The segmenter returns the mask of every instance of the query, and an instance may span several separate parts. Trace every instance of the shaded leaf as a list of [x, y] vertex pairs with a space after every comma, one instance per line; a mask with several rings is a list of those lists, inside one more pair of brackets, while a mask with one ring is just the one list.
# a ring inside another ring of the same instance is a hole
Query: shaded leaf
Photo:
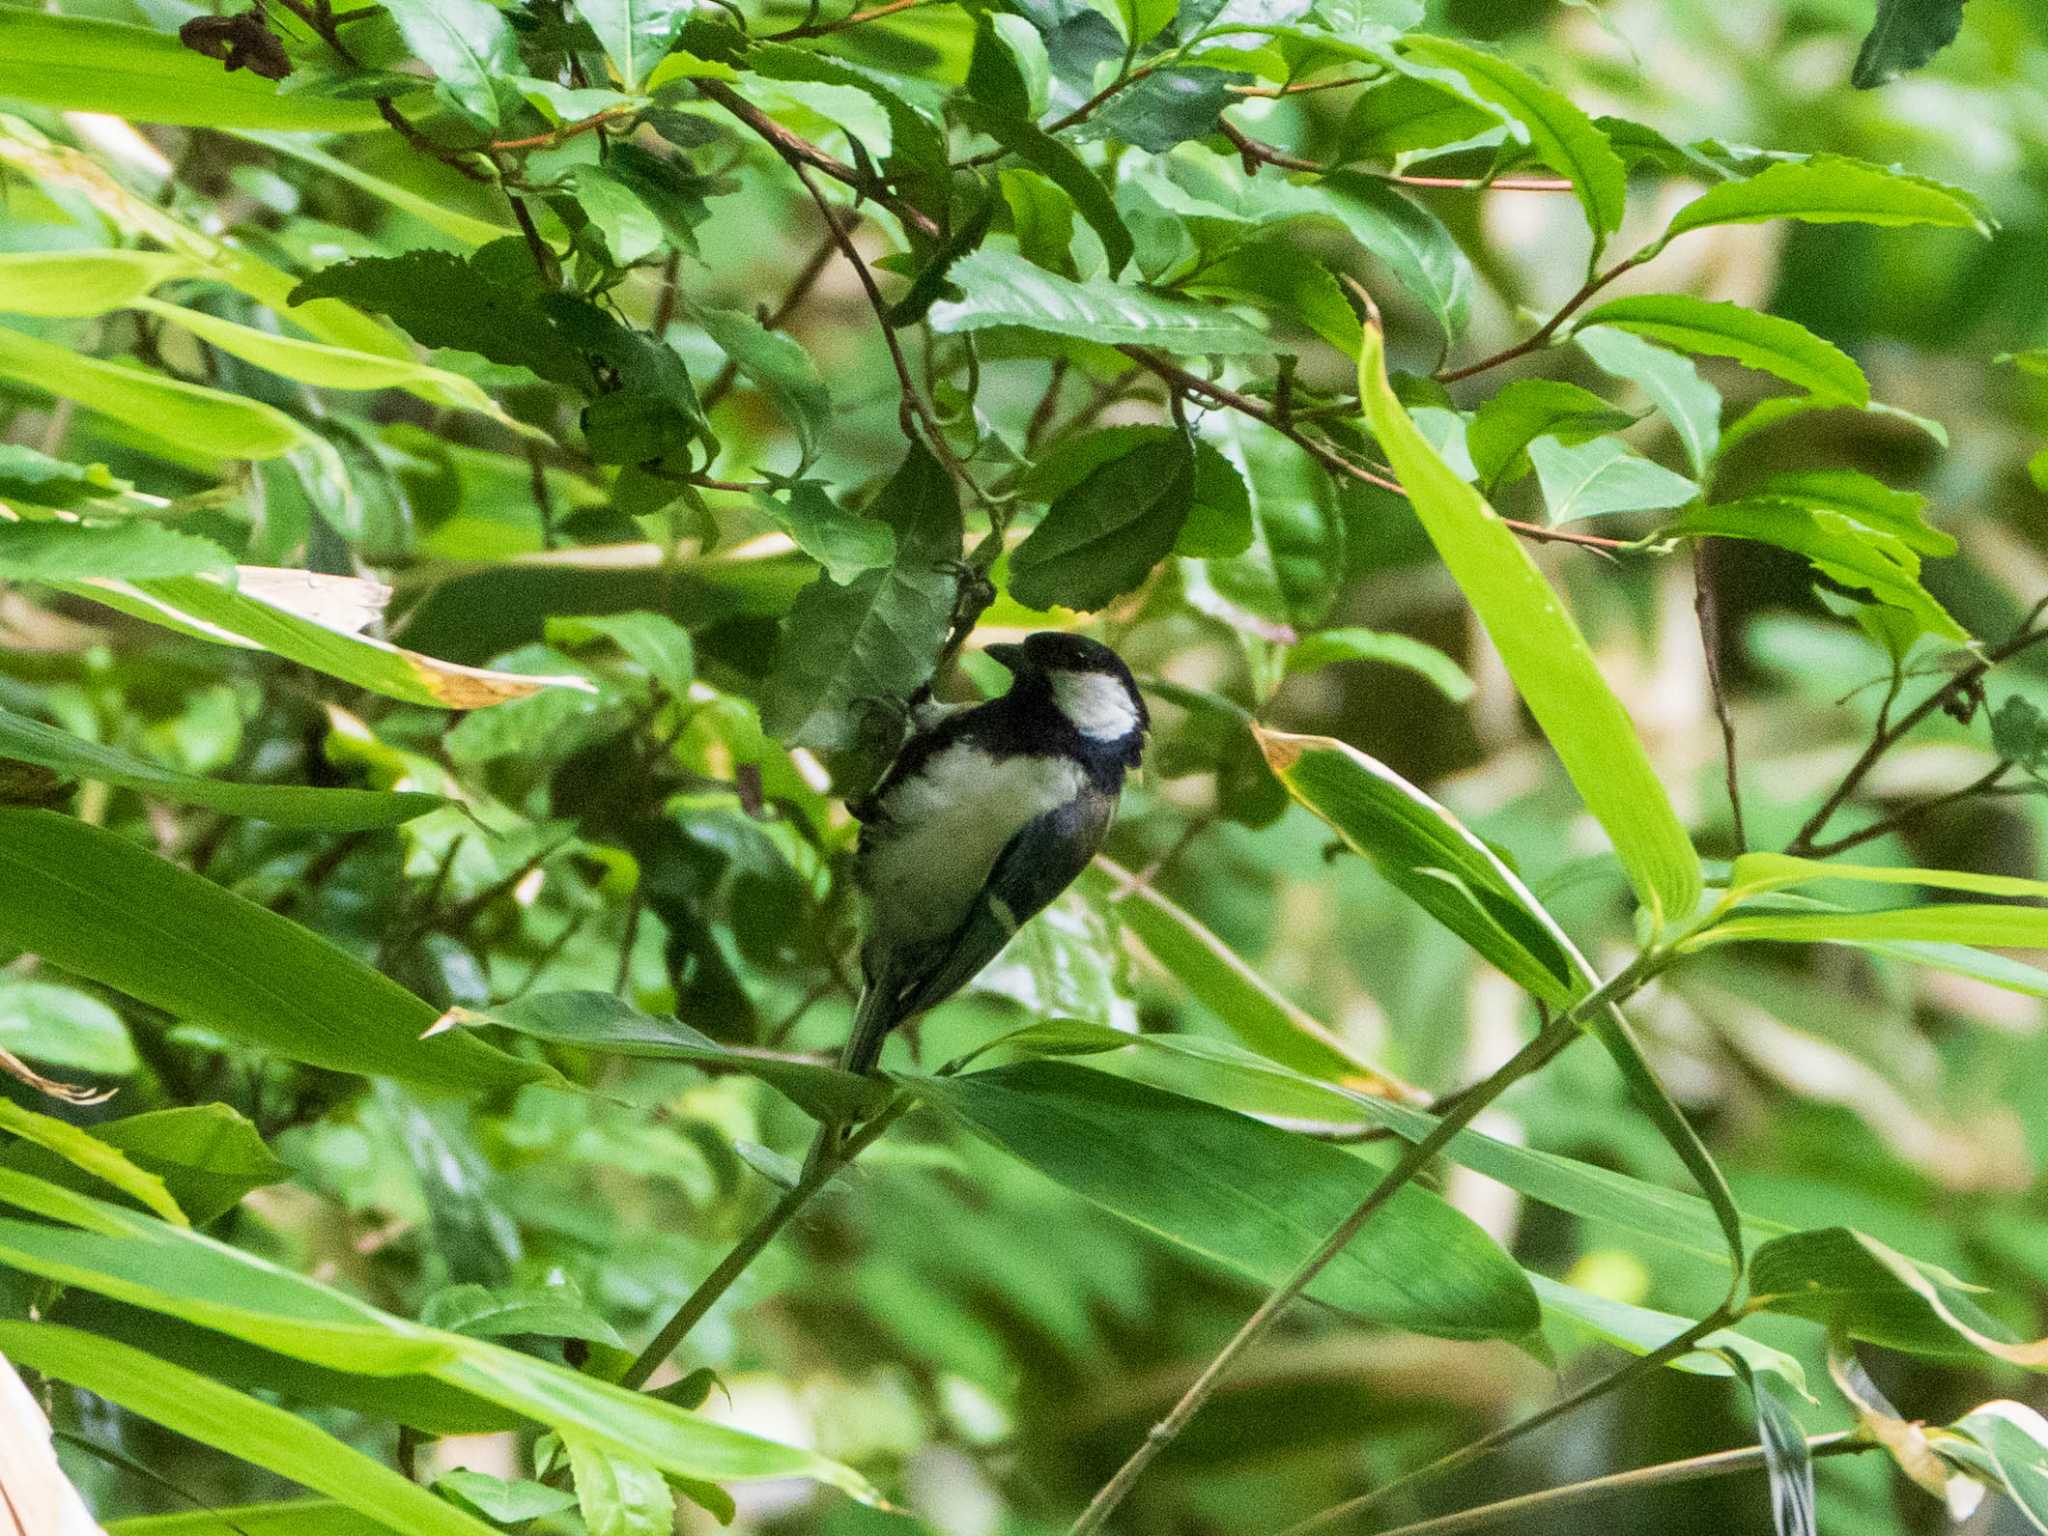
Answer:
[[1529, 444], [1529, 457], [1536, 470], [1552, 525], [1595, 516], [1670, 508], [1687, 504], [1701, 495], [1699, 485], [1636, 454], [1616, 438], [1603, 436], [1577, 446], [1566, 446], [1553, 437], [1543, 437]]
[[1289, 649], [1284, 663], [1289, 674], [1301, 673], [1340, 663], [1367, 661], [1400, 667], [1423, 677], [1453, 702], [1462, 703], [1471, 697], [1476, 687], [1464, 670], [1440, 649], [1407, 635], [1354, 626], [1316, 632]]
[[1852, 74], [1852, 85], [1865, 90], [1884, 84], [1901, 74], [1922, 67], [1959, 35], [1963, 12], [1963, 0], [1877, 0], [1875, 23], [1861, 45]]
[[1021, 602], [1040, 611], [1057, 605], [1087, 611], [1098, 609], [1139, 585], [1172, 550], [1193, 503], [1195, 468], [1193, 445], [1184, 435], [1173, 433], [1143, 440], [1129, 452], [1096, 468], [1081, 482], [1055, 499], [1040, 522], [1010, 556], [1010, 591]]
[[1142, 287], [1095, 279], [1085, 283], [1071, 282], [1008, 253], [984, 248], [957, 262], [949, 276], [964, 297], [934, 304], [928, 320], [940, 332], [965, 332], [993, 326], [1016, 326], [1113, 345], [1136, 344], [1189, 354], [1268, 354], [1274, 346], [1265, 334], [1227, 310]]

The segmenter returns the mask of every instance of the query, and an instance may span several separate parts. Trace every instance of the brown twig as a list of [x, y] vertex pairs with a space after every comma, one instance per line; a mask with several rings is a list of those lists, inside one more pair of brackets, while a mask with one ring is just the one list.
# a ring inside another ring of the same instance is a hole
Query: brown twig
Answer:
[[2048, 639], [2048, 629], [2035, 630], [2031, 627], [2048, 609], [2048, 597], [2033, 607], [2018, 633], [1959, 671], [1898, 719], [1891, 720], [1887, 709], [1863, 752], [1828, 797], [1788, 843], [1784, 851], [1795, 856], [1816, 856], [1816, 840], [1831, 818], [1851, 796], [1880, 759], [1926, 717], [1979, 685], [1992, 667]]
[[[1359, 464], [1280, 417], [1278, 413], [1252, 397], [1196, 375], [1140, 347], [1125, 345], [1118, 349], [1178, 390], [1203, 396], [1218, 405], [1244, 414], [1288, 438], [1331, 472], [1405, 497], [1405, 489], [1392, 477]], [[1630, 547], [1628, 542], [1558, 529], [1511, 519], [1502, 519], [1516, 533], [1535, 542], [1556, 542], [1609, 553]]]
[[1809, 844], [1803, 848], [1804, 856], [1823, 859], [1846, 851], [1911, 824], [1932, 812], [1974, 797], [1989, 794], [1998, 789], [2001, 780], [2017, 765], [2009, 760], [2002, 760], [1971, 783], [1941, 795], [1901, 808], [1854, 832], [1829, 841]]
[[895, 198], [872, 178], [845, 164], [780, 124], [721, 81], [699, 79], [695, 83], [698, 94], [725, 109], [763, 139], [792, 167], [805, 166], [839, 181], [882, 204], [900, 220], [933, 240], [942, 237], [940, 226], [927, 215]]
[[1738, 854], [1749, 851], [1739, 784], [1736, 728], [1724, 689], [1721, 667], [1721, 628], [1718, 595], [1710, 569], [1709, 540], [1701, 539], [1694, 544], [1695, 613], [1702, 644], [1706, 674], [1723, 741], [1726, 789], [1731, 811], [1734, 841]]
[[809, 23], [767, 35], [770, 41], [790, 41], [828, 35], [929, 4], [935, 0], [890, 0], [890, 2], [851, 14], [836, 21]]
[[[1574, 186], [1569, 180], [1554, 178], [1472, 178], [1425, 176], [1357, 168], [1359, 174], [1402, 186], [1460, 190], [1491, 190], [1537, 192], [1570, 192]], [[1246, 134], [1227, 120], [1218, 118], [1219, 131], [1235, 146], [1249, 171], [1255, 172], [1257, 164], [1271, 165], [1281, 169], [1325, 175], [1336, 169], [1289, 153]]]
[[1481, 360], [1457, 369], [1438, 371], [1434, 376], [1438, 382], [1448, 383], [1474, 376], [1539, 349], [1550, 341], [1562, 324], [1606, 286], [1648, 259], [1639, 254], [1622, 260], [1606, 271], [1590, 278], [1535, 332], [1525, 339]]
[[636, 106], [606, 108], [590, 116], [537, 135], [515, 139], [490, 141], [488, 148], [494, 151], [515, 150], [555, 146], [588, 132], [603, 128], [607, 123], [637, 115], [641, 108]]

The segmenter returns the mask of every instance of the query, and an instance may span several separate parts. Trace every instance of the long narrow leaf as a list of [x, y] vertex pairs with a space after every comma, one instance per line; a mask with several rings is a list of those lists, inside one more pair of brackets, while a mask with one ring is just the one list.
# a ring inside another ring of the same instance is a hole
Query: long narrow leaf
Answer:
[[1690, 917], [1703, 885], [1698, 859], [1625, 709], [1601, 676], [1579, 628], [1514, 535], [1473, 488], [1449, 468], [1408, 416], [1387, 380], [1380, 329], [1367, 326], [1358, 377], [1367, 421], [1395, 469], [1431, 541], [1486, 627], [1510, 675], [1587, 805], [1606, 830], [1644, 905], [1657, 925]]

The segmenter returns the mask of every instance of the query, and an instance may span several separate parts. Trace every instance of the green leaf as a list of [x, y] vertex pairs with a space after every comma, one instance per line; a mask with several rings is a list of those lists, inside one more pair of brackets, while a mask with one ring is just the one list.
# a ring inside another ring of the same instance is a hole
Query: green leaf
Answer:
[[1798, 942], [1956, 943], [1975, 946], [2030, 948], [2048, 947], [2048, 907], [1991, 904], [1943, 903], [1932, 906], [1848, 912], [1808, 912], [1729, 917], [1685, 941], [1685, 949], [1738, 940]]
[[962, 520], [956, 492], [944, 469], [923, 448], [913, 448], [898, 472], [876, 498], [875, 509], [896, 534], [896, 560], [889, 569], [866, 572], [845, 586], [823, 574], [799, 594], [782, 626], [775, 671], [762, 704], [764, 727], [791, 745], [851, 746], [855, 732], [849, 713], [859, 700], [906, 698], [929, 677], [950, 625], [955, 587], [949, 564], [961, 558]]
[[[36, 764], [69, 777], [89, 779], [136, 790], [149, 796], [285, 825], [361, 830], [396, 825], [448, 803], [441, 796], [416, 793], [389, 793], [355, 789], [231, 783], [181, 772], [117, 749], [94, 743], [0, 707], [0, 759]], [[0, 564], [5, 560], [5, 529], [0, 529]]]
[[[1135, 245], [1108, 189], [1068, 145], [1039, 129], [1030, 121], [989, 108], [968, 97], [955, 100], [953, 109], [971, 129], [986, 136], [1055, 183], [1072, 198], [1077, 209], [1101, 240], [1108, 259], [1107, 277], [1113, 279], [1131, 259]], [[973, 292], [964, 275], [967, 261], [954, 269], [954, 283]], [[1032, 272], [1038, 271], [1017, 258], [1003, 257]], [[1117, 292], [1112, 283], [1090, 284], [1091, 291], [1098, 286]]]
[[[1023, 18], [984, 11], [978, 14], [963, 98], [992, 114], [1029, 123], [1042, 111], [1045, 86], [1045, 49], [1034, 31]], [[1027, 48], [1035, 44], [1036, 57], [1027, 62]]]
[[596, 230], [613, 265], [623, 267], [640, 261], [665, 247], [664, 224], [626, 182], [603, 164], [577, 165], [570, 178], [577, 202]]
[[198, 274], [204, 269], [186, 256], [172, 252], [111, 249], [106, 250], [26, 251], [0, 253], [0, 312], [59, 318], [86, 318], [128, 306], [166, 281]]
[[1359, 627], [1344, 627], [1313, 633], [1288, 650], [1284, 664], [1289, 675], [1315, 670], [1332, 664], [1366, 661], [1399, 667], [1423, 677], [1453, 702], [1462, 703], [1471, 697], [1476, 687], [1464, 670], [1440, 649], [1409, 636]]
[[1600, 437], [1577, 446], [1566, 446], [1553, 437], [1543, 437], [1529, 444], [1529, 457], [1536, 470], [1552, 526], [1589, 517], [1684, 506], [1700, 496], [1699, 485], [1634, 453], [1615, 437]]
[[1849, 1336], [1903, 1352], [1943, 1359], [1972, 1360], [1986, 1355], [2034, 1370], [2048, 1369], [2048, 1339], [2026, 1344], [2013, 1340], [2008, 1330], [1980, 1307], [1970, 1294], [1979, 1290], [1938, 1267], [1910, 1259], [1861, 1232], [1837, 1227], [1787, 1234], [1758, 1247], [1752, 1262], [1750, 1309], [1810, 1318]]
[[895, 534], [887, 524], [847, 512], [833, 501], [827, 488], [819, 481], [795, 480], [782, 485], [780, 496], [757, 491], [753, 503], [789, 535], [803, 553], [820, 563], [831, 581], [844, 586], [866, 572], [891, 566], [895, 555]]
[[1126, 934], [1135, 936], [1148, 954], [1222, 1024], [1251, 1047], [1314, 1078], [1336, 1080], [1368, 1089], [1405, 1090], [1330, 1030], [1282, 994], [1194, 916], [1107, 859], [1099, 856], [1085, 880], [1109, 907]]
[[515, 241], [502, 258], [496, 244], [466, 259], [445, 251], [414, 249], [396, 257], [363, 257], [327, 266], [299, 283], [289, 294], [293, 306], [331, 297], [390, 318], [426, 347], [473, 351], [496, 363], [527, 368], [544, 379], [586, 392], [594, 387], [590, 369], [542, 308], [539, 295], [525, 275], [532, 269], [522, 242]]
[[574, 1508], [577, 1500], [571, 1492], [528, 1480], [507, 1481], [485, 1473], [459, 1468], [438, 1475], [432, 1486], [437, 1493], [499, 1525], [515, 1526]]
[[26, 1366], [75, 1385], [149, 1420], [324, 1494], [394, 1530], [426, 1536], [491, 1536], [492, 1528], [301, 1418], [134, 1348], [56, 1324], [0, 1321], [0, 1352]]
[[1704, 477], [1719, 445], [1722, 399], [1720, 392], [1701, 378], [1697, 368], [1687, 357], [1650, 344], [1625, 331], [1582, 326], [1571, 338], [1603, 372], [1635, 382], [1669, 423], [1681, 444], [1696, 478]]
[[2037, 1530], [2048, 1531], [2048, 1424], [2035, 1408], [2007, 1399], [1984, 1403], [1954, 1423], [1947, 1434], [1927, 1431], [1937, 1453], [1969, 1474], [2003, 1491]]
[[580, 1295], [569, 1285], [493, 1288], [473, 1283], [453, 1285], [431, 1295], [421, 1307], [421, 1324], [479, 1339], [526, 1335], [585, 1340], [622, 1348], [623, 1342], [613, 1327], [584, 1304]]
[[349, 391], [401, 389], [430, 402], [476, 412], [523, 431], [478, 384], [458, 374], [426, 364], [278, 334], [243, 325], [201, 311], [143, 298], [132, 305], [178, 326], [223, 351], [278, 375], [320, 387]]
[[0, 523], [0, 580], [58, 583], [90, 578], [143, 579], [232, 572], [232, 561], [225, 551], [211, 541], [151, 522], [131, 521], [107, 526], [52, 521]]
[[1899, 538], [1873, 530], [1844, 514], [1810, 509], [1787, 500], [1771, 499], [1695, 507], [1662, 531], [1663, 536], [1683, 538], [1727, 537], [1774, 545], [1806, 556], [1822, 574], [1846, 585], [1868, 591], [1876, 600], [1909, 615], [1923, 630], [1960, 644], [1969, 642], [1969, 635], [1919, 582], [1919, 557]]
[[1520, 544], [1478, 493], [1456, 476], [1417, 430], [1387, 382], [1378, 332], [1370, 326], [1360, 368], [1360, 393], [1368, 423], [1389, 458], [1429, 537], [1488, 631], [1518, 689], [1592, 813], [1605, 828], [1654, 926], [1691, 915], [1702, 886], [1698, 859], [1625, 710], [1604, 682], [1580, 631]]
[[677, 1519], [673, 1497], [659, 1472], [636, 1459], [614, 1455], [608, 1448], [572, 1431], [561, 1436], [573, 1471], [578, 1504], [590, 1536], [671, 1536]]
[[1969, 229], [1988, 235], [1991, 229], [1983, 217], [1962, 198], [1936, 184], [1847, 157], [1818, 154], [1807, 160], [1777, 161], [1747, 180], [1721, 182], [1681, 209], [1650, 250], [1654, 253], [1684, 232], [1705, 227], [1788, 218], [1815, 224], [1854, 222], [1882, 226], [1924, 225]]
[[1342, 160], [1392, 160], [1415, 151], [1437, 149], [1501, 134], [1501, 114], [1433, 81], [1416, 76], [1389, 74], [1360, 94], [1346, 118], [1339, 139]]
[[[1268, 1286], [1285, 1278], [1369, 1191], [1380, 1170], [1339, 1150], [1187, 1098], [1059, 1062], [1031, 1062], [961, 1077], [915, 1079], [919, 1093], [991, 1142], [1096, 1205]], [[1474, 1224], [1429, 1192], [1410, 1184], [1394, 1196], [1372, 1241], [1346, 1247], [1308, 1288], [1308, 1295], [1346, 1312], [1441, 1338], [1525, 1337], [1538, 1323], [1538, 1305], [1521, 1270]]]
[[1608, 325], [1687, 352], [1731, 358], [1742, 365], [1770, 373], [1832, 403], [1864, 407], [1870, 403], [1869, 385], [1859, 366], [1842, 351], [1795, 322], [1728, 303], [1716, 303], [1684, 295], [1636, 295], [1606, 302], [1584, 318], [1580, 329]]
[[1000, 188], [1011, 215], [1011, 229], [1021, 254], [1029, 262], [1062, 276], [1071, 277], [1076, 273], [1071, 253], [1075, 207], [1073, 199], [1047, 176], [1027, 168], [1005, 167], [999, 171]]
[[1626, 167], [1593, 120], [1561, 94], [1505, 59], [1444, 38], [1412, 35], [1401, 40], [1403, 55], [1456, 71], [1478, 98], [1525, 127], [1535, 151], [1546, 164], [1571, 181], [1594, 235], [1594, 254], [1596, 259], [1608, 235], [1620, 229], [1626, 198]]
[[603, 991], [538, 993], [481, 1013], [459, 1008], [443, 1019], [444, 1024], [494, 1024], [551, 1043], [624, 1056], [689, 1062], [719, 1073], [736, 1072], [760, 1078], [816, 1117], [843, 1120], [874, 1111], [886, 1100], [887, 1090], [874, 1080], [777, 1052], [723, 1045], [677, 1019], [651, 1017]]
[[1940, 869], [1883, 867], [1834, 863], [1769, 852], [1743, 855], [1733, 862], [1728, 881], [1728, 899], [1739, 902], [1762, 894], [1818, 882], [1836, 880], [1880, 884], [1903, 884], [2017, 898], [2048, 899], [2048, 881]]
[[832, 421], [833, 408], [829, 390], [810, 355], [790, 337], [765, 328], [756, 318], [740, 311], [690, 305], [686, 312], [726, 354], [742, 375], [776, 402], [797, 433], [804, 464], [813, 460]]
[[1336, 280], [1320, 261], [1285, 241], [1268, 241], [1246, 245], [1210, 264], [1182, 284], [1182, 290], [1193, 295], [1249, 302], [1293, 319], [1351, 359], [1357, 357], [1360, 323]]
[[1777, 1536], [1819, 1536], [1812, 1459], [1803, 1427], [1774, 1384], [1757, 1376], [1741, 1355], [1731, 1352], [1728, 1357], [1751, 1394], [1755, 1405], [1772, 1500], [1774, 1526]]
[[[1650, 1354], [1690, 1328], [1694, 1320], [1619, 1301], [1531, 1273], [1530, 1280], [1548, 1316], [1560, 1317], [1603, 1340], [1637, 1356]], [[1795, 1357], [1725, 1327], [1703, 1336], [1696, 1351], [1670, 1361], [1671, 1369], [1704, 1376], [1735, 1375], [1730, 1356], [1746, 1362], [1753, 1371], [1768, 1371], [1796, 1391], [1806, 1393], [1805, 1371]]]
[[59, 396], [181, 450], [232, 459], [265, 459], [284, 454], [308, 440], [306, 431], [281, 411], [259, 402], [84, 354], [0, 326], [0, 376], [38, 392]]
[[277, 84], [245, 71], [228, 73], [221, 63], [182, 46], [174, 34], [120, 22], [11, 7], [0, 11], [0, 96], [57, 110], [105, 113], [137, 122], [214, 129], [270, 129], [311, 132], [382, 130], [383, 123], [372, 103], [302, 92], [281, 93]]
[[1104, 464], [1052, 502], [1044, 517], [1010, 556], [1010, 591], [1024, 605], [1041, 610], [1059, 606], [1093, 612], [1140, 585], [1172, 550], [1193, 504], [1195, 471], [1193, 446], [1187, 437], [1174, 433], [1147, 439], [1125, 454]]
[[383, 0], [408, 49], [436, 74], [441, 97], [480, 129], [496, 129], [502, 119], [494, 80], [523, 71], [514, 36], [504, 16], [484, 0]]
[[0, 972], [0, 1050], [52, 1067], [79, 1070], [105, 1077], [125, 1077], [137, 1071], [140, 1065], [122, 1019], [110, 1008], [89, 994], [58, 984]]
[[0, 1133], [18, 1138], [44, 1150], [99, 1181], [108, 1184], [170, 1222], [184, 1227], [190, 1223], [162, 1179], [133, 1164], [121, 1151], [80, 1128], [0, 1099]]
[[1876, 21], [1861, 45], [1852, 74], [1852, 85], [1863, 90], [1883, 85], [1903, 73], [1920, 68], [1954, 40], [1960, 31], [1964, 0], [1877, 0]]
[[545, 622], [545, 637], [550, 644], [581, 646], [601, 637], [610, 641], [651, 676], [675, 700], [687, 699], [695, 676], [694, 646], [689, 632], [664, 614], [642, 611], [589, 615], [550, 615]]
[[365, 170], [318, 147], [303, 136], [245, 129], [228, 131], [235, 135], [330, 174], [471, 248], [517, 234], [516, 228], [491, 223]]
[[1781, 472], [1767, 477], [1746, 496], [1744, 501], [1781, 501], [1818, 511], [1843, 514], [1864, 527], [1892, 537], [1919, 554], [1944, 557], [1956, 554], [1957, 543], [1953, 536], [1928, 524], [1923, 514], [1928, 499], [1916, 493], [1895, 490], [1869, 476], [1851, 470], [1815, 469]]
[[514, 1060], [472, 1039], [420, 1040], [436, 1014], [431, 1006], [313, 933], [103, 830], [48, 811], [0, 811], [0, 939], [75, 974], [278, 1055], [339, 1071], [390, 1076], [438, 1092], [472, 1093], [546, 1077], [548, 1069]]
[[657, 63], [669, 52], [694, 8], [687, 0], [571, 0], [574, 11], [589, 25], [611, 62], [624, 91], [638, 92]]
[[[577, 1430], [622, 1455], [637, 1456], [678, 1477], [714, 1481], [807, 1477], [872, 1500], [872, 1488], [852, 1470], [807, 1451], [768, 1441], [566, 1368], [489, 1343], [404, 1321], [305, 1277], [192, 1232], [0, 1170], [0, 1200], [69, 1226], [0, 1220], [0, 1263], [199, 1325], [279, 1353], [350, 1372], [397, 1377], [421, 1375], [556, 1430]], [[5, 1353], [26, 1359], [9, 1340]]]
[[451, 709], [476, 709], [528, 696], [543, 688], [591, 689], [589, 681], [577, 676], [530, 676], [446, 662], [350, 631], [347, 624], [360, 625], [375, 614], [337, 618], [333, 609], [355, 603], [353, 578], [325, 578], [302, 572], [239, 567], [235, 589], [199, 577], [172, 577], [127, 584], [95, 581], [64, 583], [64, 590], [201, 639], [262, 650], [380, 694], [413, 703]]
[[1379, 260], [1395, 278], [1435, 319], [1448, 346], [1466, 330], [1475, 280], [1470, 261], [1439, 218], [1380, 178], [1340, 171], [1299, 189], [1314, 196], [1362, 247]]
[[1553, 437], [1563, 444], [1573, 444], [1633, 425], [1635, 418], [1582, 387], [1559, 381], [1532, 378], [1513, 381], [1480, 407], [1467, 430], [1467, 447], [1482, 484], [1490, 488], [1504, 479], [1515, 479], [1528, 470], [1527, 448], [1538, 438]]
[[959, 301], [943, 300], [933, 306], [928, 321], [939, 332], [965, 332], [993, 326], [1015, 326], [1111, 345], [1142, 345], [1182, 354], [1267, 355], [1275, 346], [1264, 333], [1225, 309], [1184, 299], [1157, 290], [1098, 279], [1083, 283], [1069, 281], [1008, 253], [985, 248], [962, 259], [950, 272], [951, 281], [964, 295]]
[[[125, 1155], [133, 1165], [156, 1177], [195, 1227], [203, 1227], [239, 1203], [249, 1191], [284, 1181], [292, 1173], [264, 1144], [252, 1125], [230, 1106], [216, 1103], [149, 1111], [96, 1125], [93, 1134], [99, 1141]], [[99, 1192], [52, 1152], [16, 1147], [0, 1160], [0, 1165], [88, 1194]]]
[[[1237, 415], [1220, 415], [1205, 425], [1204, 441], [1238, 476], [1248, 495], [1250, 541], [1240, 553], [1185, 568], [1202, 576], [1204, 583], [1190, 582], [1189, 601], [1200, 606], [1202, 584], [1235, 609], [1288, 627], [1318, 623], [1333, 604], [1344, 573], [1345, 523], [1329, 477], [1304, 453], [1255, 428]], [[1198, 449], [1197, 474], [1198, 507], [1208, 503], [1202, 453]]]
[[[128, 1518], [107, 1523], [107, 1536], [390, 1536], [390, 1526], [374, 1521], [341, 1504], [320, 1500], [299, 1499], [262, 1504], [219, 1507], [208, 1511]], [[564, 1506], [571, 1502], [564, 1494]]]
[[1567, 947], [1560, 943], [1539, 904], [1498, 856], [1444, 808], [1377, 760], [1336, 739], [1257, 729], [1256, 735], [1270, 767], [1298, 802], [1330, 824], [1349, 847], [1366, 858], [1392, 884], [1534, 996], [1554, 1006], [1568, 1006], [1583, 989]]

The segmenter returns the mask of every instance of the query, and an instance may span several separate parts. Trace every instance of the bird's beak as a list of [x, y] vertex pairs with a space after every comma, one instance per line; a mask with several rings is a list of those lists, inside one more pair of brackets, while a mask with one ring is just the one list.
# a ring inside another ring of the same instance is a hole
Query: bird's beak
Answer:
[[1026, 665], [1027, 651], [1022, 643], [997, 643], [985, 646], [984, 653], [1015, 674], [1021, 673]]

